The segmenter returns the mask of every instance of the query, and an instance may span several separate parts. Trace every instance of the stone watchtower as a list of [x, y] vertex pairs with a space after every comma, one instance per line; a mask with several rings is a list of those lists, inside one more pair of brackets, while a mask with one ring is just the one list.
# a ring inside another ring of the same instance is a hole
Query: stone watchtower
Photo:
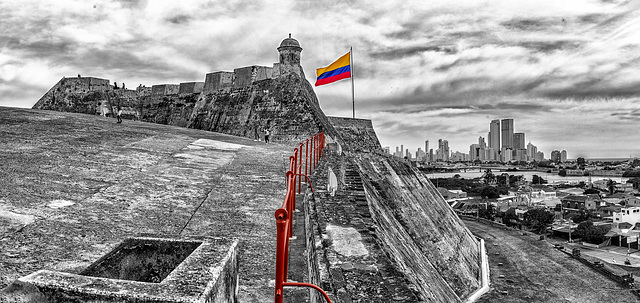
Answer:
[[302, 48], [297, 40], [291, 37], [291, 33], [288, 38], [283, 39], [280, 45], [277, 49], [279, 53], [279, 61], [278, 65], [280, 69], [280, 74], [286, 74], [290, 72], [293, 72], [303, 77], [304, 75], [300, 62]]

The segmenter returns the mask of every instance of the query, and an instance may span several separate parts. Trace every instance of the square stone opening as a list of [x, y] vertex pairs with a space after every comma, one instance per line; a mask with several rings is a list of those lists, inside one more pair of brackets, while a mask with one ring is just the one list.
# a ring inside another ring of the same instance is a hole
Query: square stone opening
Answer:
[[84, 270], [81, 275], [87, 276], [152, 283], [160, 283], [202, 243], [197, 241], [166, 241], [161, 239], [129, 238], [116, 247], [113, 251], [104, 256]]

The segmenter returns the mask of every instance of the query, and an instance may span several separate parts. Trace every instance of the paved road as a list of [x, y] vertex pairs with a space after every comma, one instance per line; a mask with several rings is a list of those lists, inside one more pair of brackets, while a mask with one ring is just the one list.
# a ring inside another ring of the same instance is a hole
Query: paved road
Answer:
[[563, 253], [553, 249], [551, 245], [545, 241], [539, 241], [537, 236], [530, 234], [523, 236], [522, 232], [514, 230], [503, 230], [465, 219], [465, 223], [474, 234], [485, 239], [489, 261], [491, 277], [491, 291], [476, 302], [585, 302], [640, 302], [640, 298], [636, 297], [631, 291], [622, 288], [617, 284]]

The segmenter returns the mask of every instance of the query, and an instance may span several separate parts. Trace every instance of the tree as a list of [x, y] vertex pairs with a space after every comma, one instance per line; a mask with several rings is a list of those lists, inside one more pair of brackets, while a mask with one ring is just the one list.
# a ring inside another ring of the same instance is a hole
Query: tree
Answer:
[[634, 177], [630, 179], [625, 183], [632, 183], [634, 189], [638, 189], [640, 186], [640, 177]]
[[607, 188], [609, 189], [609, 193], [612, 195], [615, 191], [615, 184], [617, 184], [617, 182], [611, 179], [610, 178], [607, 182]]
[[560, 170], [559, 170], [558, 174], [559, 176], [566, 177], [567, 174], [566, 169], [562, 169]]
[[591, 212], [585, 212], [584, 210], [580, 210], [579, 214], [578, 215], [573, 217], [572, 220], [575, 223], [579, 223], [590, 220], [592, 216], [593, 216]]
[[547, 228], [553, 223], [554, 217], [553, 213], [542, 208], [534, 208], [526, 212], [523, 217], [525, 225], [531, 230], [537, 233], [541, 233], [546, 232]]
[[479, 209], [479, 216], [493, 221], [495, 217], [496, 213], [495, 207], [491, 204], [488, 204], [486, 209]]
[[496, 182], [496, 176], [492, 173], [491, 169], [487, 169], [483, 177], [486, 184], [492, 184]]
[[576, 161], [579, 166], [583, 166], [587, 163], [586, 162], [585, 158], [581, 157], [578, 157], [576, 160]]
[[575, 236], [580, 237], [585, 242], [596, 244], [600, 244], [604, 242], [606, 233], [610, 230], [610, 226], [595, 226], [591, 220], [586, 220], [588, 221], [581, 222], [576, 229]]
[[515, 212], [515, 208], [509, 208], [504, 214], [502, 218], [503, 225], [504, 224], [508, 226], [517, 226], [519, 223], [519, 219]]
[[480, 193], [480, 194], [482, 197], [486, 197], [488, 199], [493, 199], [501, 197], [497, 188], [492, 186], [486, 186], [484, 187], [483, 187]]

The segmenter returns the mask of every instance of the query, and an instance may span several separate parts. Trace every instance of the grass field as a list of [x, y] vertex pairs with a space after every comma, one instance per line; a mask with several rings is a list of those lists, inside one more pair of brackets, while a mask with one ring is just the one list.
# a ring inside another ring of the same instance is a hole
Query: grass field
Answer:
[[622, 288], [617, 284], [595, 271], [554, 248], [548, 242], [538, 240], [538, 236], [530, 233], [522, 236], [522, 231], [500, 229], [472, 221], [464, 220], [467, 227], [476, 235], [484, 239], [489, 259], [491, 290], [477, 301], [482, 303], [497, 302], [542, 302], [546, 303], [565, 302], [640, 302], [639, 298], [628, 289]]

